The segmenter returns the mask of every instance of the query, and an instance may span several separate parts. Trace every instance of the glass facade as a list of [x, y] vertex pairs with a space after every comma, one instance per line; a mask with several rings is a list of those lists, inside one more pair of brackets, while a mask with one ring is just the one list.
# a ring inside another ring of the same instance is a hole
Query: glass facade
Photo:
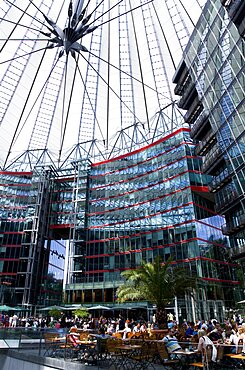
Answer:
[[[244, 269], [245, 245], [245, 200], [244, 196], [245, 192], [245, 112], [244, 108], [245, 96], [245, 60], [244, 27], [245, 22], [244, 1], [227, 1], [209, 0], [206, 4], [194, 31], [185, 50], [182, 62], [175, 74], [174, 81], [177, 85], [174, 91], [181, 96], [179, 103], [180, 107], [187, 110], [185, 117], [187, 122], [191, 123], [191, 136], [199, 143], [196, 153], [203, 156], [203, 171], [213, 176], [209, 185], [210, 191], [215, 194], [216, 211], [224, 215], [226, 220], [222, 228], [224, 234], [230, 237], [231, 253], [231, 258], [240, 262]], [[190, 87], [195, 90], [196, 101], [194, 107], [189, 105], [186, 96]], [[197, 112], [196, 116], [193, 111]]]
[[[116, 302], [116, 288], [121, 284], [121, 271], [141, 266], [142, 260], [153, 261], [156, 256], [161, 256], [163, 263], [171, 256], [173, 260], [173, 266], [179, 265], [189, 269], [191, 273], [200, 277], [200, 282], [195, 294], [196, 298], [195, 310], [189, 296], [177, 302], [183, 317], [208, 316], [214, 313], [222, 318], [224, 306], [230, 307], [234, 302], [234, 287], [239, 285], [236, 275], [237, 264], [229, 260], [230, 247], [227, 238], [220, 231], [225, 219], [216, 213], [214, 207], [213, 194], [209, 193], [207, 184], [210, 180], [210, 175], [203, 174], [201, 157], [195, 154], [196, 145], [190, 137], [190, 129], [181, 128], [154, 143], [122, 156], [92, 164], [88, 161], [76, 162], [65, 170], [55, 171], [50, 167], [36, 167], [32, 173], [2, 173], [1, 222], [1, 281], [10, 281], [17, 304], [44, 306], [62, 302], [62, 284], [65, 290], [65, 301], [69, 303]], [[10, 289], [4, 286], [3, 301]]]
[[[207, 183], [211, 176], [201, 174], [201, 158], [195, 155], [195, 145], [190, 138], [188, 129], [183, 128], [144, 148], [116, 158], [91, 165], [88, 181], [88, 209], [86, 223], [86, 237], [80, 258], [82, 266], [80, 273], [71, 275], [70, 282], [66, 285], [67, 301], [72, 302], [115, 302], [116, 289], [121, 283], [120, 273], [126, 269], [135, 268], [141, 265], [142, 260], [153, 261], [155, 257], [160, 255], [165, 262], [171, 255], [175, 265], [183, 266], [202, 279], [197, 293], [196, 315], [215, 312], [220, 316], [225, 303], [231, 306], [233, 294], [229, 295], [233, 288], [239, 284], [235, 276], [236, 263], [227, 262], [229, 247], [227, 238], [222, 235], [221, 226], [225, 221], [214, 210], [213, 196], [208, 191]], [[180, 303], [183, 314], [195, 315], [187, 308], [192, 304], [188, 301]]]

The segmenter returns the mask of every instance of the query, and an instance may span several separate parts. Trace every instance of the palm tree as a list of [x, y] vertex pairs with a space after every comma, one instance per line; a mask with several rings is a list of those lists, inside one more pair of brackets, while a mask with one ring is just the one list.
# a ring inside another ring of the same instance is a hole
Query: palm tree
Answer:
[[184, 268], [172, 267], [172, 259], [171, 258], [165, 263], [161, 263], [160, 257], [157, 257], [152, 263], [143, 261], [142, 266], [134, 270], [127, 270], [121, 273], [122, 276], [125, 280], [124, 284], [117, 289], [117, 295], [120, 302], [131, 300], [146, 300], [151, 303], [156, 305], [156, 319], [159, 328], [166, 327], [167, 323], [167, 317], [166, 306], [173, 300], [175, 296], [181, 296], [188, 290], [196, 286], [197, 278], [190, 276]]

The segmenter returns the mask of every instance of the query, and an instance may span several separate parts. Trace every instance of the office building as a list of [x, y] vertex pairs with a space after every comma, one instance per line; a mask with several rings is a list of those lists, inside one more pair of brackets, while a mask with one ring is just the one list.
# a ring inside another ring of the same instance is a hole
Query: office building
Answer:
[[223, 234], [229, 236], [231, 247], [230, 259], [239, 261], [244, 271], [245, 204], [245, 163], [244, 159], [245, 153], [244, 145], [245, 123], [244, 97], [245, 75], [244, 26], [245, 22], [244, 1], [208, 1], [204, 8], [197, 25], [185, 51], [183, 59], [178, 68], [174, 78], [176, 94], [181, 95], [178, 106], [186, 110], [185, 121], [189, 123], [191, 128], [191, 137], [199, 143], [195, 153], [203, 157], [203, 171], [213, 177], [208, 187], [215, 197], [215, 210], [224, 215], [226, 220], [222, 226]]

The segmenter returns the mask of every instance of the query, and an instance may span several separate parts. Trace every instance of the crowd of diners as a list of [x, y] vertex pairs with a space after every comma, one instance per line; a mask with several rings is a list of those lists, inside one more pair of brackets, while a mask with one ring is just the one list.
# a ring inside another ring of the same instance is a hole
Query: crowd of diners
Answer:
[[[228, 353], [237, 354], [239, 347], [241, 355], [245, 354], [245, 322], [241, 319], [228, 319], [221, 323], [214, 319], [206, 321], [204, 320], [196, 320], [196, 322], [189, 322], [185, 320], [182, 324], [178, 324], [174, 319], [168, 321], [166, 330], [162, 331], [162, 336], [157, 338], [158, 342], [163, 341], [171, 359], [180, 359], [182, 350], [184, 356], [183, 350], [194, 353], [195, 359], [201, 361], [205, 353], [206, 345], [212, 345], [212, 360], [216, 362], [217, 356], [217, 348], [223, 344]], [[100, 317], [96, 322], [92, 320], [76, 323], [69, 329], [70, 333], [76, 333], [78, 328], [89, 332], [91, 330], [90, 337], [105, 338], [115, 337], [132, 342], [136, 338], [146, 340], [156, 340], [155, 333], [161, 332], [154, 321], [148, 322], [142, 319], [125, 319], [120, 314], [117, 319]], [[92, 328], [96, 325], [95, 329]]]
[[[220, 343], [229, 344], [231, 348], [231, 352], [236, 353], [239, 344], [244, 346], [243, 350], [245, 353], [245, 323], [240, 315], [235, 316], [231, 319], [227, 319], [221, 323], [214, 319], [206, 320], [197, 320], [194, 322], [184, 320], [182, 324], [178, 324], [174, 319], [173, 315], [170, 316], [167, 324], [168, 332], [162, 339], [166, 344], [168, 351], [172, 352], [184, 342], [195, 343], [200, 352], [203, 346], [208, 343]], [[77, 328], [86, 331], [91, 331], [95, 332], [101, 329], [106, 336], [121, 336], [122, 339], [126, 339], [135, 334], [147, 334], [150, 336], [158, 327], [154, 316], [149, 323], [142, 317], [129, 319], [120, 314], [116, 317], [108, 317], [100, 316], [99, 318], [91, 317], [88, 319], [75, 318], [62, 315], [59, 320], [55, 320], [51, 317], [29, 318], [19, 318], [16, 314], [12, 317], [7, 315], [7, 326], [17, 327], [21, 326], [39, 328], [54, 328], [58, 329], [63, 328]], [[4, 327], [6, 322], [6, 315], [2, 314], [1, 322]]]
[[[199, 352], [203, 352], [203, 350], [207, 344], [221, 344], [221, 343], [229, 345], [229, 351], [233, 353], [237, 352], [238, 346], [242, 346], [242, 352], [245, 352], [245, 323], [240, 316], [232, 319], [227, 319], [222, 323], [221, 323], [214, 319], [206, 321], [204, 320], [196, 320], [196, 323], [184, 320], [184, 322], [180, 325], [174, 320], [169, 320], [167, 324], [168, 328], [161, 340], [165, 342], [168, 352], [171, 353], [184, 347], [188, 344], [189, 349], [194, 349]], [[148, 322], [143, 319], [126, 319], [121, 315], [117, 318], [110, 318], [100, 317], [96, 322], [92, 320], [74, 323], [72, 327], [82, 328], [84, 330], [89, 330], [97, 328], [101, 335], [105, 337], [112, 336], [121, 337], [122, 339], [126, 339], [138, 336], [148, 336], [148, 340], [152, 338], [158, 327], [155, 320]]]

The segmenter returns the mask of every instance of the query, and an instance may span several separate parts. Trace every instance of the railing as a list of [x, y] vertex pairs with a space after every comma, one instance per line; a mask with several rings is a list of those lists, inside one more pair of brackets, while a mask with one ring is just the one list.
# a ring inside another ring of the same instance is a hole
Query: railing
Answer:
[[178, 102], [178, 107], [184, 109], [188, 109], [191, 105], [191, 103], [196, 96], [197, 96], [197, 91], [194, 83], [190, 78], [190, 81], [188, 81], [188, 85], [183, 88], [182, 96]]
[[221, 228], [224, 235], [228, 235], [232, 234], [240, 229], [244, 228], [245, 226], [245, 215], [241, 215], [234, 218], [233, 222], [226, 223], [224, 226], [223, 224]]
[[185, 122], [191, 123], [195, 123], [194, 122], [197, 118], [203, 109], [203, 106], [201, 102], [198, 97], [196, 97], [190, 107], [186, 113], [184, 117]]
[[231, 171], [227, 168], [225, 168], [220, 174], [214, 177], [213, 178], [210, 184], [209, 183], [209, 188], [211, 192], [215, 192], [220, 188], [227, 182], [231, 179], [232, 175], [232, 171]]
[[216, 144], [207, 154], [203, 162], [203, 168], [202, 166], [203, 172], [204, 172], [208, 171], [213, 165], [214, 163], [218, 165], [219, 161], [220, 158], [221, 160], [221, 151], [220, 147]]
[[215, 134], [214, 135], [213, 131], [210, 131], [201, 141], [197, 147], [196, 150], [196, 154], [199, 155], [204, 155], [207, 151], [209, 147], [213, 145], [213, 144], [216, 139]]
[[189, 80], [191, 80], [191, 76], [189, 74], [188, 70], [186, 69], [185, 68], [181, 75], [178, 81], [177, 80], [177, 85], [175, 86], [174, 91], [176, 95], [182, 95], [183, 92], [186, 85], [187, 84], [189, 83]]
[[202, 133], [202, 131], [208, 124], [210, 127], [210, 124], [208, 120], [208, 115], [206, 111], [203, 111], [197, 119], [196, 121], [191, 128], [191, 132], [190, 135], [192, 139], [197, 139], [198, 141], [201, 137], [200, 133]]
[[239, 200], [238, 199], [239, 196], [236, 190], [230, 191], [229, 190], [224, 194], [223, 198], [217, 199], [215, 208], [216, 212], [220, 212], [227, 207], [229, 207], [232, 203], [236, 203], [234, 202]]
[[28, 328], [18, 327], [14, 328], [8, 327], [9, 328], [0, 327], [0, 340], [4, 344], [4, 348], [10, 348], [20, 350], [26, 349], [27, 350], [31, 349], [35, 349], [40, 356], [45, 345], [44, 337], [46, 333], [53, 333], [57, 334], [57, 337], [61, 336], [67, 333], [68, 329], [67, 328], [61, 329], [53, 329], [49, 328], [45, 329], [37, 328]]

